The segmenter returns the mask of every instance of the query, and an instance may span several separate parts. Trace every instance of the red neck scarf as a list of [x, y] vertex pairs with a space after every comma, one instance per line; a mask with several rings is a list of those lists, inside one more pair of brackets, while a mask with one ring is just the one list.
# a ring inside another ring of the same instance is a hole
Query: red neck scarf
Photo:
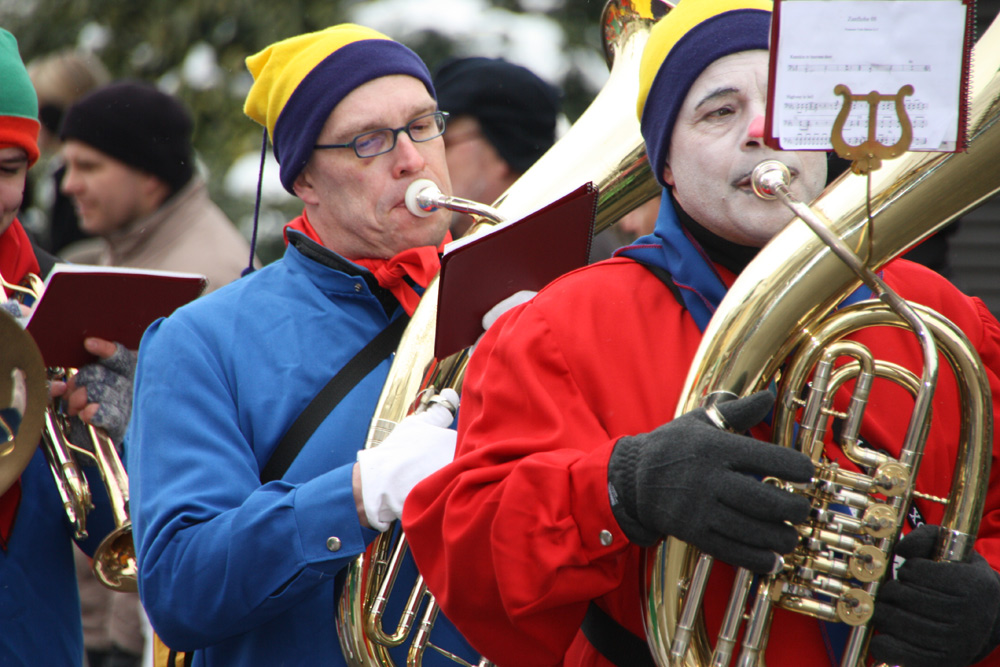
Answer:
[[[379, 285], [391, 292], [400, 303], [408, 315], [412, 315], [421, 297], [405, 278], [408, 277], [419, 286], [426, 288], [440, 270], [440, 255], [445, 244], [451, 241], [450, 231], [439, 246], [425, 246], [408, 249], [401, 252], [389, 259], [367, 258], [349, 260], [354, 263], [369, 269], [375, 277]], [[322, 245], [321, 239], [304, 214], [285, 225], [284, 232], [285, 242], [288, 242], [287, 234], [290, 229], [300, 232], [312, 240]]]
[[[40, 269], [29, 239], [20, 222], [16, 218], [0, 237], [0, 274], [8, 283], [20, 284], [28, 273], [39, 273]], [[6, 288], [4, 292], [6, 296], [10, 296]]]
[[[20, 284], [28, 273], [38, 274], [40, 269], [29, 239], [19, 221], [16, 218], [0, 237], [0, 274], [8, 283]], [[20, 481], [18, 479], [0, 498], [0, 548], [6, 549], [7, 544], [21, 497]], [[5, 288], [4, 296], [10, 296]]]

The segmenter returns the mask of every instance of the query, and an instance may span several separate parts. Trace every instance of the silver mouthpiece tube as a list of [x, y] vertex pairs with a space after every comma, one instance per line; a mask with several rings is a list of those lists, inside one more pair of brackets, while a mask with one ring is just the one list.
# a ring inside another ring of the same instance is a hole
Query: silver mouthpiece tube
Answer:
[[506, 220], [498, 210], [490, 206], [458, 197], [443, 194], [436, 183], [428, 179], [418, 179], [408, 186], [405, 196], [405, 205], [412, 214], [419, 217], [425, 217], [429, 216], [440, 208], [446, 209], [454, 212], [465, 213], [493, 223], [500, 223]]

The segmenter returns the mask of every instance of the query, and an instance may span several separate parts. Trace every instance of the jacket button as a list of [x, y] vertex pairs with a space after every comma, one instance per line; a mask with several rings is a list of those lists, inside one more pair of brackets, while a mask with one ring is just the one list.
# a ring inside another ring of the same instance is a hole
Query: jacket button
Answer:
[[607, 530], [602, 530], [599, 535], [600, 542], [604, 546], [610, 546], [613, 541], [613, 536], [611, 532]]
[[359, 292], [362, 291], [362, 287], [360, 283], [356, 283], [355, 282], [354, 287], [355, 292]]
[[336, 537], [329, 537], [326, 542], [326, 545], [329, 551], [334, 552], [339, 551], [342, 545], [341, 540]]

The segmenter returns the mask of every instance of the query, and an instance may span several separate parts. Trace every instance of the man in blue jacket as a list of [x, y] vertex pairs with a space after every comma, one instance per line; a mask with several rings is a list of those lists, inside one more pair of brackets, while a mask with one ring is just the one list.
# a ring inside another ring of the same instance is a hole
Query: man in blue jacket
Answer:
[[[142, 600], [156, 631], [170, 648], [194, 652], [193, 665], [345, 664], [336, 636], [335, 609], [346, 567], [400, 514], [404, 497], [415, 482], [453, 458], [452, 412], [440, 405], [403, 423], [383, 445], [360, 453], [392, 357], [385, 351], [372, 371], [361, 374], [302, 444], [282, 475], [271, 475], [269, 465], [282, 439], [320, 390], [376, 336], [412, 312], [437, 269], [450, 218], [445, 210], [423, 219], [408, 213], [403, 196], [413, 180], [428, 178], [450, 193], [443, 138], [445, 115], [439, 112], [428, 68], [411, 50], [368, 28], [347, 24], [279, 41], [246, 60], [254, 80], [244, 112], [267, 129], [285, 188], [303, 201], [304, 213], [286, 226], [287, 248], [283, 258], [185, 307], [150, 327], [140, 346], [133, 415], [126, 440]], [[476, 660], [456, 630], [439, 621], [434, 642]], [[444, 660], [431, 650], [428, 663]]]

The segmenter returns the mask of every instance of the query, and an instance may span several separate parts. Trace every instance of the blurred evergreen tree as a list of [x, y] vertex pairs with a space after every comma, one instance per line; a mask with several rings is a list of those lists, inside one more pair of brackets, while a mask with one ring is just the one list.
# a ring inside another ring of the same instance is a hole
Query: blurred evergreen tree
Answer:
[[[0, 0], [0, 25], [16, 34], [25, 61], [71, 46], [89, 47], [97, 53], [115, 77], [133, 77], [155, 82], [187, 102], [196, 117], [195, 144], [209, 172], [209, 187], [214, 199], [247, 231], [254, 204], [252, 195], [229, 196], [222, 183], [230, 167], [240, 156], [260, 152], [261, 129], [242, 114], [243, 100], [251, 82], [244, 63], [246, 56], [277, 40], [348, 20], [352, 9], [373, 4], [342, 0], [288, 0], [278, 3], [255, 0], [145, 0], [138, 2], [115, 0]], [[604, 60], [599, 24], [604, 0], [486, 0], [490, 6], [525, 14], [544, 14], [563, 29], [565, 53], [588, 52]], [[571, 123], [584, 111], [596, 93], [594, 85], [576, 65], [571, 65], [558, 83], [564, 91], [564, 110]], [[453, 42], [445, 33], [425, 32], [406, 43], [417, 51], [431, 67], [453, 54]], [[1000, 0], [979, 0], [978, 9], [980, 34], [996, 14]], [[297, 214], [299, 207], [294, 201], [277, 206], [276, 220]], [[185, 73], [189, 69], [201, 76]]]

